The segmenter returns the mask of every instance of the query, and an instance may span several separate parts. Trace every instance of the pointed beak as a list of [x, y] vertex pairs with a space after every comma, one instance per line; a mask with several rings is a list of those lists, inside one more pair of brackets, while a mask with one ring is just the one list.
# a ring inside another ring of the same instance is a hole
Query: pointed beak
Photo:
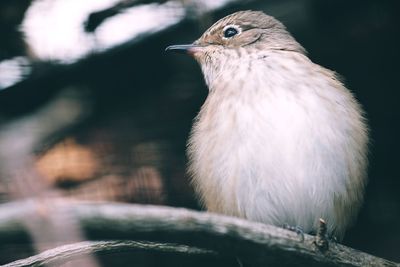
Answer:
[[182, 45], [173, 45], [169, 46], [164, 50], [167, 52], [174, 52], [186, 54], [191, 54], [191, 55], [195, 53], [201, 49], [201, 46], [193, 44], [184, 44]]

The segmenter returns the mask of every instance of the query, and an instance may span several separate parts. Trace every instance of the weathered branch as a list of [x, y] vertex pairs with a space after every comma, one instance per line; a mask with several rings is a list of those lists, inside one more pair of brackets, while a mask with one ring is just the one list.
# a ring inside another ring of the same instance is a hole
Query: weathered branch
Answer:
[[182, 245], [170, 244], [163, 244], [151, 242], [137, 241], [86, 241], [62, 246], [48, 250], [37, 255], [24, 259], [15, 261], [11, 263], [4, 265], [4, 267], [18, 267], [39, 266], [43, 266], [47, 264], [60, 264], [81, 256], [89, 255], [95, 253], [99, 255], [124, 252], [141, 251], [147, 251], [178, 254], [191, 255], [207, 255], [216, 256], [215, 252], [207, 250], [190, 247]]
[[[323, 253], [314, 246], [314, 237], [307, 235], [302, 242], [297, 234], [277, 227], [214, 214], [167, 207], [147, 206], [124, 204], [100, 204], [68, 203], [61, 201], [46, 206], [49, 210], [40, 213], [41, 220], [54, 210], [69, 214], [80, 222], [90, 239], [101, 240], [143, 240], [162, 243], [173, 243], [215, 251], [224, 256], [236, 257], [245, 263], [257, 266], [291, 266], [295, 265], [300, 266], [400, 266], [395, 263], [337, 244], [330, 244], [329, 249]], [[0, 242], [12, 243], [24, 230], [22, 221], [38, 216], [37, 211], [41, 205], [32, 201], [6, 204], [0, 207]]]

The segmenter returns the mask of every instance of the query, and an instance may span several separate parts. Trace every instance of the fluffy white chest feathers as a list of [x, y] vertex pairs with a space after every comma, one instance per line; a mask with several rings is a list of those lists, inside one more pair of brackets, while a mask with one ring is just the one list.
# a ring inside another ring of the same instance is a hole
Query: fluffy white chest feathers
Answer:
[[340, 238], [355, 215], [360, 205], [365, 177], [367, 145], [367, 129], [359, 106], [349, 91], [337, 80], [331, 72], [312, 63], [305, 56], [298, 53], [280, 51], [268, 53], [245, 60], [223, 62], [220, 69], [207, 70], [207, 65], [203, 64], [203, 71], [210, 89], [209, 95], [201, 110], [193, 127], [189, 143], [190, 170], [196, 190], [208, 210], [241, 217], [256, 221], [278, 225], [288, 224], [302, 227], [306, 233], [316, 230], [318, 219], [323, 218], [328, 222], [328, 232]]

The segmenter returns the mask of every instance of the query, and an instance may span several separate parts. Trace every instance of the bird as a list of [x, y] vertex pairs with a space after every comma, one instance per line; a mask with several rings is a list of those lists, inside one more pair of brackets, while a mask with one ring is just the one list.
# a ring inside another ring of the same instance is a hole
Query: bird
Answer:
[[306, 233], [316, 234], [320, 218], [326, 222], [328, 235], [341, 241], [346, 230], [355, 220], [362, 205], [367, 178], [369, 131], [366, 115], [361, 105], [335, 72], [316, 64], [308, 58], [306, 50], [295, 39], [280, 21], [261, 11], [246, 10], [233, 13], [217, 21], [193, 43], [168, 46], [165, 50], [189, 54], [199, 63], [208, 89], [208, 95], [194, 121], [187, 145], [188, 169], [192, 183], [200, 201], [208, 211], [277, 226], [287, 225], [299, 227]]

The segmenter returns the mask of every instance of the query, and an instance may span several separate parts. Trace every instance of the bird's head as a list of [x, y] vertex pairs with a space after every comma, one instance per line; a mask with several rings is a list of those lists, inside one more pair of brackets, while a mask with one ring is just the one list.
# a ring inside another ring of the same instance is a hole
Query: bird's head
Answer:
[[229, 53], [233, 51], [243, 50], [249, 53], [255, 53], [265, 50], [282, 50], [293, 51], [303, 53], [305, 52], [301, 45], [297, 43], [287, 30], [284, 25], [273, 17], [265, 14], [259, 11], [239, 11], [223, 18], [218, 21], [207, 30], [203, 34], [200, 38], [191, 44], [183, 45], [173, 45], [166, 48], [167, 51], [183, 52], [194, 56], [201, 64], [208, 58], [212, 58], [221, 54], [229, 54], [229, 57], [240, 56], [240, 53]]

